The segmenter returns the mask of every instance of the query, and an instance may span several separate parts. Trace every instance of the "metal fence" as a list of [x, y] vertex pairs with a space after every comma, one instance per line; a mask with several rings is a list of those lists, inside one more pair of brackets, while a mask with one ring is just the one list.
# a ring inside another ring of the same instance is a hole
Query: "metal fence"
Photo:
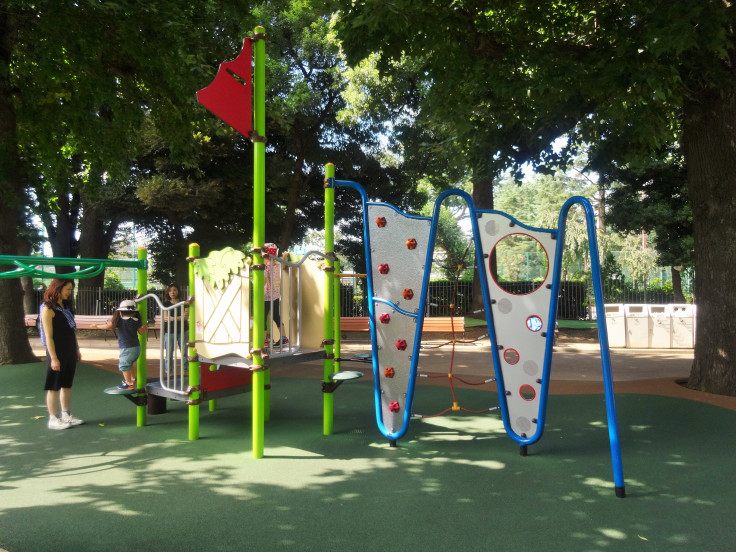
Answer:
[[[135, 299], [137, 293], [136, 289], [110, 290], [100, 288], [84, 289], [75, 288], [73, 309], [77, 315], [111, 315], [123, 300]], [[35, 312], [38, 312], [43, 299], [44, 290], [35, 290]], [[148, 301], [148, 318], [151, 319], [158, 314], [156, 305], [154, 301]], [[153, 293], [164, 299], [165, 289], [149, 289], [147, 293]], [[188, 288], [185, 286], [181, 288], [181, 297], [188, 297]]]
[[[471, 281], [434, 281], [429, 283], [427, 316], [446, 316], [466, 314], [472, 310], [473, 287]], [[76, 313], [82, 315], [111, 315], [123, 300], [135, 298], [136, 290], [108, 290], [97, 288], [89, 289], [75, 290], [74, 308]], [[557, 318], [564, 320], [586, 320], [591, 318], [589, 306], [594, 304], [592, 287], [587, 282], [561, 282]], [[675, 302], [674, 294], [651, 289], [638, 291], [618, 289], [613, 282], [603, 281], [605, 303], [642, 304], [667, 304]], [[347, 278], [340, 281], [340, 314], [344, 317], [368, 316], [366, 285], [365, 279]], [[523, 294], [533, 292], [538, 284], [534, 282], [501, 283], [511, 293]], [[157, 315], [154, 301], [148, 301], [148, 315], [149, 319]], [[36, 290], [36, 313], [42, 301], [43, 290]], [[154, 293], [163, 298], [165, 289], [150, 289], [147, 293]], [[181, 297], [188, 297], [188, 291], [186, 287], [181, 287]]]
[[[453, 315], [461, 315], [469, 311], [472, 307], [472, 282], [461, 281], [456, 284], [449, 282], [430, 282], [428, 293], [428, 305], [427, 316], [449, 316], [451, 310]], [[368, 307], [366, 289], [366, 280], [350, 278], [342, 280], [340, 291], [340, 309], [342, 317], [351, 317], [368, 316]]]
[[[449, 316], [452, 309], [454, 315], [468, 314], [472, 309], [473, 286], [471, 281], [432, 281], [429, 283], [427, 316]], [[588, 282], [561, 282], [558, 301], [557, 318], [564, 320], [591, 320], [590, 306], [594, 305], [594, 296], [592, 287]], [[603, 281], [604, 298], [607, 303], [646, 304], [667, 304], [675, 302], [674, 294], [659, 290], [622, 290], [613, 282]], [[349, 278], [342, 281], [340, 291], [341, 316], [347, 317], [368, 316], [368, 311], [365, 279]], [[532, 293], [538, 286], [537, 282], [500, 283], [509, 293], [522, 294]]]

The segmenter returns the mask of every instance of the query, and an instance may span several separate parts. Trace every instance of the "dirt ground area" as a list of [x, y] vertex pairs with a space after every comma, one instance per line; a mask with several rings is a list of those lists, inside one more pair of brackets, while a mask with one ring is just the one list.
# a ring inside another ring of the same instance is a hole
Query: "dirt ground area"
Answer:
[[[612, 349], [610, 351], [612, 376], [616, 393], [652, 394], [685, 398], [736, 410], [736, 397], [710, 394], [685, 387], [693, 359], [693, 349]], [[577, 329], [561, 328], [552, 359], [550, 389], [551, 394], [584, 394], [603, 393], [601, 355], [596, 329]], [[419, 373], [434, 376], [450, 373], [481, 381], [493, 376], [490, 346], [485, 327], [469, 327], [464, 334], [455, 336], [454, 344], [451, 335], [425, 333], [419, 362]], [[105, 336], [99, 332], [80, 332], [79, 341], [84, 361], [117, 374], [118, 351], [117, 342], [113, 336]], [[372, 371], [371, 364], [357, 358], [371, 353], [371, 345], [366, 332], [346, 335], [343, 339], [341, 354], [343, 370], [359, 370], [367, 375]], [[323, 378], [323, 361], [309, 361], [301, 363], [274, 367], [273, 376]], [[160, 339], [151, 334], [147, 344], [147, 377], [158, 377], [160, 367], [161, 349]], [[417, 379], [420, 384], [447, 385], [446, 378], [425, 377]], [[45, 358], [45, 351], [38, 339], [32, 337], [30, 341], [37, 356]]]

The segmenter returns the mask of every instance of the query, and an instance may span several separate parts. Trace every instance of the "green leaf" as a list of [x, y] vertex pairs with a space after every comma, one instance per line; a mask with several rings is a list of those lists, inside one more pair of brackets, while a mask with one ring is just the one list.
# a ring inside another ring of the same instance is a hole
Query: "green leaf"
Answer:
[[238, 274], [245, 265], [245, 254], [230, 247], [224, 249], [217, 251], [212, 251], [208, 257], [195, 260], [194, 265], [194, 271], [200, 278], [208, 282], [216, 288], [224, 288], [234, 274]]

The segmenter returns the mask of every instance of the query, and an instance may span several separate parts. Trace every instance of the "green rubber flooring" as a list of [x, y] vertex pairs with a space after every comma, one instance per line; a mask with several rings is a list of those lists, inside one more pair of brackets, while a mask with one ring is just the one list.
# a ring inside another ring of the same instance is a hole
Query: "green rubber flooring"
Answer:
[[[335, 393], [334, 434], [322, 436], [322, 395], [319, 380], [272, 378], [271, 417], [265, 432], [265, 458], [251, 458], [250, 394], [219, 399], [216, 412], [201, 407], [200, 440], [187, 440], [187, 406], [169, 401], [167, 414], [148, 415], [146, 427], [136, 428], [135, 406], [123, 396], [104, 395], [103, 389], [115, 383], [113, 374], [84, 364], [80, 365], [74, 387], [73, 412], [88, 423], [65, 431], [48, 431], [43, 390], [43, 364], [0, 366], [0, 548], [9, 551], [262, 551], [670, 551], [733, 551], [736, 547], [736, 412], [710, 405], [661, 396], [621, 395], [616, 396], [627, 498], [615, 498], [603, 396], [599, 395], [550, 396], [545, 436], [523, 458], [496, 415], [456, 415], [413, 420], [408, 434], [393, 450], [377, 430], [373, 410], [373, 389], [369, 381], [344, 383]], [[452, 402], [445, 387], [419, 386], [414, 410], [428, 415], [443, 410]], [[459, 391], [458, 399], [466, 408], [479, 410], [497, 404], [495, 393], [475, 389]]]

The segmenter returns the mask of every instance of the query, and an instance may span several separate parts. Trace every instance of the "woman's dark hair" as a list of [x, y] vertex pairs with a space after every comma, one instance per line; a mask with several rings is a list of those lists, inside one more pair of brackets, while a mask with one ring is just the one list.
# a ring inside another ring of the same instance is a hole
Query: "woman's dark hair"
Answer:
[[[70, 279], [57, 278], [52, 280], [44, 294], [44, 298], [43, 302], [46, 307], [52, 309], [58, 305], [58, 300], [61, 294], [62, 290], [67, 284], [71, 283], [74, 288], [74, 281]], [[71, 309], [72, 305], [72, 300], [68, 300], [64, 302], [64, 306]]]

